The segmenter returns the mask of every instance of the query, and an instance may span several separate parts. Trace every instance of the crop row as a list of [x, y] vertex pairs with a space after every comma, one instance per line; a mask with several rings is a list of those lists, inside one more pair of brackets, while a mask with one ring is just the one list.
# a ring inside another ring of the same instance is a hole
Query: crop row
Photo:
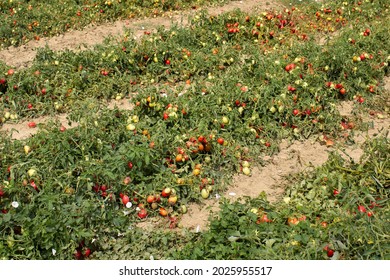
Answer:
[[186, 9], [197, 8], [201, 6], [215, 4], [221, 4], [227, 1], [206, 1], [202, 0], [192, 1], [170, 0], [153, 0], [141, 1], [137, 0], [125, 1], [118, 0], [108, 1], [79, 1], [73, 0], [61, 1], [57, 0], [48, 2], [16, 0], [14, 1], [0, 1], [0, 20], [2, 24], [0, 28], [0, 49], [12, 46], [18, 46], [26, 43], [31, 40], [40, 40], [41, 37], [49, 37], [59, 35], [73, 29], [81, 29], [90, 24], [97, 24], [122, 19], [128, 19], [144, 17], [152, 17], [161, 16], [168, 12], [179, 11]]

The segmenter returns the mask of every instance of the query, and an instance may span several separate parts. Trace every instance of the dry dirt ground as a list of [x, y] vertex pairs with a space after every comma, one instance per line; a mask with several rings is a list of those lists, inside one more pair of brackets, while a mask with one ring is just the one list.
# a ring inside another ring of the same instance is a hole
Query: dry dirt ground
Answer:
[[[354, 111], [354, 102], [342, 102], [338, 109], [341, 115], [347, 117], [360, 118], [363, 122], [372, 124], [367, 131], [355, 131], [354, 140], [355, 144], [351, 146], [335, 141], [334, 145], [326, 145], [315, 139], [310, 139], [303, 142], [296, 141], [292, 142], [283, 141], [280, 145], [280, 153], [272, 157], [268, 156], [260, 159], [266, 163], [263, 167], [254, 167], [250, 176], [240, 175], [235, 176], [233, 183], [225, 193], [217, 195], [226, 197], [234, 201], [245, 196], [257, 197], [261, 192], [265, 192], [270, 202], [274, 202], [282, 197], [287, 176], [322, 165], [328, 158], [329, 151], [337, 150], [351, 160], [358, 162], [363, 152], [361, 146], [366, 140], [389, 130], [390, 120], [388, 113], [378, 114], [370, 114]], [[125, 27], [132, 29], [136, 37], [141, 37], [145, 30], [153, 31], [162, 25], [168, 28], [175, 22], [185, 25], [189, 22], [187, 16], [197, 11], [191, 11], [181, 14], [172, 14], [166, 17], [128, 21], [118, 21], [114, 23], [97, 26], [89, 26], [81, 31], [71, 31], [63, 35], [52, 38], [44, 38], [39, 41], [32, 41], [27, 44], [17, 48], [10, 48], [0, 52], [0, 59], [10, 66], [17, 68], [29, 67], [35, 56], [37, 48], [47, 46], [54, 50], [60, 51], [66, 49], [76, 50], [90, 47], [96, 44], [102, 43], [105, 37], [121, 35]], [[211, 199], [205, 200], [202, 205], [192, 204], [188, 206], [189, 212], [181, 218], [180, 223], [182, 227], [190, 230], [201, 231], [207, 229], [210, 212], [217, 212], [219, 208], [219, 201], [215, 196]], [[276, 1], [256, 0], [248, 0], [246, 1], [234, 1], [226, 6], [220, 7], [207, 8], [210, 15], [215, 15], [239, 8], [247, 12], [270, 9], [283, 6]], [[13, 139], [25, 139], [37, 132], [39, 128], [28, 128], [28, 122], [45, 123], [54, 117], [41, 117], [33, 120], [24, 120], [16, 124], [6, 123], [0, 128], [0, 132], [11, 134]], [[131, 110], [133, 107], [130, 98], [118, 101], [113, 101], [107, 106]], [[137, 226], [147, 229], [152, 229], [159, 223], [157, 219], [148, 219]], [[55, 117], [66, 127], [75, 127], [77, 123], [68, 124], [67, 117], [64, 113]], [[390, 95], [390, 77], [384, 80], [385, 88]]]

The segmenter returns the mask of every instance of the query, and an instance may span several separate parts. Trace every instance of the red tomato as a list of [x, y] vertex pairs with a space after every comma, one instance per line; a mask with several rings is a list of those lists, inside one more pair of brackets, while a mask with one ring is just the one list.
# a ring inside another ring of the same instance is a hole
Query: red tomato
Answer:
[[220, 145], [223, 145], [224, 143], [224, 139], [222, 138], [218, 138], [217, 141]]
[[29, 122], [28, 125], [28, 127], [33, 128], [37, 127], [36, 126], [36, 123], [34, 122]]
[[122, 199], [122, 203], [125, 205], [130, 201], [129, 197], [127, 195], [123, 195]]
[[139, 214], [137, 214], [140, 219], [142, 219], [146, 218], [148, 214], [146, 209], [142, 209], [137, 213]]
[[366, 208], [364, 206], [360, 205], [358, 207], [358, 211], [362, 213], [366, 213]]
[[86, 249], [84, 253], [84, 257], [87, 258], [88, 258], [91, 253], [91, 249], [87, 248]]

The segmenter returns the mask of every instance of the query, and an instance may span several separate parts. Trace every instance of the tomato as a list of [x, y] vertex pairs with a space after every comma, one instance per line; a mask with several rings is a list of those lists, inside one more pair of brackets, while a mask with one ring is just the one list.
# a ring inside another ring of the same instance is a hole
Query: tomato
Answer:
[[263, 223], [269, 223], [273, 221], [269, 219], [268, 220], [267, 214], [263, 214], [257, 221], [256, 223], [258, 224]]
[[126, 186], [127, 185], [131, 182], [131, 178], [127, 176], [127, 177], [124, 178], [123, 182]]
[[293, 62], [292, 64], [289, 64], [285, 66], [285, 70], [288, 72], [289, 72], [297, 67], [296, 66]]
[[222, 138], [218, 138], [217, 141], [220, 145], [223, 145], [224, 143], [224, 139]]
[[29, 122], [28, 125], [28, 127], [33, 128], [37, 127], [36, 126], [36, 123], [34, 122]]
[[84, 257], [87, 258], [89, 257], [91, 253], [91, 249], [90, 248], [86, 248], [84, 253]]
[[242, 170], [243, 174], [248, 175], [249, 176], [251, 172], [249, 167], [243, 167]]
[[206, 137], [202, 136], [199, 136], [198, 139], [199, 142], [203, 144], [206, 144], [207, 142], [207, 141]]
[[130, 200], [128, 196], [127, 195], [123, 195], [122, 199], [122, 203], [126, 206], [126, 205]]
[[159, 210], [159, 214], [164, 217], [166, 217], [168, 214], [167, 210], [165, 208], [161, 207]]
[[339, 191], [335, 189], [333, 192], [334, 197], [335, 196], [339, 195]]
[[168, 203], [171, 205], [177, 204], [176, 203], [178, 199], [176, 195], [171, 195], [168, 199]]
[[293, 115], [296, 116], [299, 114], [299, 110], [298, 109], [294, 109], [293, 111]]
[[139, 218], [142, 219], [146, 218], [148, 214], [146, 209], [144, 208], [140, 210], [137, 215], [138, 215]]
[[127, 164], [128, 168], [131, 170], [133, 168], [133, 164], [130, 160]]
[[287, 221], [288, 225], [296, 225], [300, 222], [299, 221], [297, 218], [293, 217], [289, 217]]
[[170, 193], [171, 193], [171, 189], [167, 187], [168, 188], [164, 188], [161, 193], [161, 196], [164, 197], [169, 197]]
[[151, 203], [155, 202], [155, 198], [154, 195], [149, 195], [147, 198], [147, 202], [150, 203]]
[[181, 205], [180, 209], [183, 214], [187, 213], [188, 210], [187, 209], [186, 205]]
[[331, 256], [332, 258], [334, 254], [334, 250], [330, 249], [327, 251], [327, 256], [331, 258]]
[[366, 213], [366, 208], [364, 206], [360, 205], [358, 207], [358, 211], [362, 213]]
[[177, 161], [175, 162], [182, 162], [183, 160], [183, 155], [181, 154], [179, 154], [177, 155], [175, 160]]
[[193, 171], [193, 175], [197, 176], [201, 173], [200, 170], [201, 169], [195, 168]]
[[346, 89], [344, 88], [342, 88], [339, 90], [340, 94], [344, 95], [346, 93]]
[[202, 198], [207, 199], [208, 198], [210, 194], [208, 190], [205, 188], [204, 187], [201, 191], [201, 194]]

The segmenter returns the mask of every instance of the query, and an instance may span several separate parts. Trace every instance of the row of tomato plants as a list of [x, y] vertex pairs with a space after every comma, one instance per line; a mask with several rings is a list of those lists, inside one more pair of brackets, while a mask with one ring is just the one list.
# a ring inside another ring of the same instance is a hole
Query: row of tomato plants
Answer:
[[[75, 258], [88, 258], [93, 251], [97, 259], [99, 254], [105, 255], [113, 238], [138, 231], [134, 224], [137, 220], [160, 215], [165, 217], [168, 227], [175, 228], [188, 202], [211, 197], [223, 192], [225, 176], [237, 170], [250, 175], [250, 166], [260, 152], [272, 153], [277, 150], [277, 140], [287, 137], [298, 137], [320, 132], [335, 135], [341, 129], [353, 128], [338, 125], [347, 122], [338, 115], [332, 104], [359, 92], [369, 100], [370, 89], [358, 83], [382, 78], [387, 68], [386, 53], [354, 61], [353, 56], [362, 49], [376, 55], [382, 43], [381, 24], [372, 24], [369, 36], [362, 35], [352, 48], [347, 38], [354, 33], [344, 33], [324, 52], [312, 42], [303, 41], [265, 53], [249, 34], [231, 33], [229, 29], [239, 20], [244, 24], [252, 20], [242, 13], [235, 13], [212, 19], [205, 15], [196, 19], [190, 32], [185, 29], [159, 30], [160, 35], [169, 39], [156, 42], [147, 38], [138, 45], [134, 42], [127, 46], [145, 51], [152, 59], [141, 56], [143, 71], [129, 74], [133, 67], [123, 67], [118, 58], [107, 57], [108, 50], [114, 50], [111, 56], [127, 54], [126, 60], [136, 51], [125, 53], [122, 44], [102, 46], [81, 55], [68, 52], [61, 54], [43, 50], [32, 69], [8, 75], [4, 98], [6, 107], [27, 103], [29, 85], [20, 90], [11, 86], [16, 79], [42, 79], [52, 86], [38, 92], [39, 101], [29, 109], [41, 115], [45, 110], [36, 110], [38, 104], [44, 108], [54, 105], [52, 99], [61, 96], [58, 90], [78, 88], [65, 104], [71, 111], [70, 119], [80, 123], [79, 127], [67, 130], [59, 129], [59, 124], [50, 124], [34, 137], [25, 141], [12, 141], [4, 136], [1, 164], [4, 182], [1, 188], [2, 228], [3, 240], [1, 249], [5, 258], [70, 258], [76, 250]], [[138, 94], [134, 96], [135, 110], [129, 111], [100, 109], [96, 98], [101, 93], [108, 97], [116, 96], [122, 84], [125, 94], [137, 90]], [[183, 56], [179, 60], [197, 57], [204, 61], [178, 64], [174, 57], [154, 60], [154, 54], [162, 56], [163, 50], [175, 50]], [[172, 87], [172, 81], [188, 81], [186, 89]], [[173, 80], [167, 85], [156, 84], [163, 77], [163, 73]], [[259, 16], [258, 20], [273, 21], [274, 16], [269, 20], [265, 14]], [[163, 243], [172, 244], [165, 236], [159, 234]], [[357, 105], [364, 106], [364, 99], [357, 99]], [[127, 245], [126, 250], [119, 248], [127, 254], [133, 249]], [[348, 94], [341, 93], [340, 89], [348, 87]], [[77, 81], [76, 74], [82, 78], [87, 73], [86, 79]], [[182, 76], [185, 70], [196, 74]], [[222, 28], [225, 34], [211, 30]], [[207, 35], [215, 37], [215, 41], [207, 40]], [[216, 33], [226, 37], [221, 41]], [[343, 88], [337, 88], [342, 78]], [[193, 71], [194, 64], [201, 70]], [[134, 248], [145, 246], [134, 243]], [[309, 62], [315, 66], [311, 72]]]
[[[216, 17], [205, 15], [195, 18], [189, 34], [186, 29], [177, 27], [147, 36], [140, 42], [134, 41], [130, 35], [123, 38], [122, 42], [109, 42], [92, 50], [76, 54], [72, 52], [56, 53], [44, 48], [40, 51], [33, 66], [29, 69], [17, 71], [3, 64], [0, 78], [1, 106], [1, 122], [15, 118], [37, 116], [54, 112], [62, 112], [70, 109], [75, 100], [88, 97], [109, 98], [122, 98], [137, 90], [139, 85], [185, 82], [200, 78], [210, 82], [216, 77], [230, 73], [236, 77], [237, 82], [252, 84], [252, 88], [266, 85], [269, 90], [285, 93], [274, 98], [274, 102], [281, 103], [285, 95], [294, 95], [287, 103], [297, 102], [301, 95], [315, 95], [318, 103], [325, 99], [321, 96], [325, 91], [332, 97], [350, 99], [354, 97], [362, 103], [365, 95], [378, 91], [379, 81], [388, 70], [388, 53], [384, 44], [388, 38], [385, 28], [373, 20], [371, 25], [362, 21], [366, 16], [359, 17], [360, 13], [352, 14], [351, 19], [343, 15], [350, 11], [343, 10], [342, 23], [336, 21], [339, 17], [338, 9], [321, 11], [314, 14], [312, 9], [302, 11], [294, 9], [277, 12], [271, 12], [251, 17], [243, 13], [239, 13]], [[355, 29], [346, 32], [331, 46], [320, 47], [315, 42], [316, 36], [322, 36], [330, 29], [334, 30], [352, 22], [361, 20]], [[310, 109], [316, 111], [317, 104], [304, 104], [307, 108], [297, 108], [296, 114], [302, 115], [302, 110]], [[203, 91], [207, 90], [207, 84], [204, 82], [195, 84]], [[271, 111], [278, 111], [280, 106], [270, 106]], [[345, 48], [345, 39], [351, 44]], [[348, 9], [355, 9], [352, 4]], [[236, 28], [239, 32], [231, 33]], [[282, 104], [281, 111], [287, 104]], [[364, 10], [371, 11], [367, 6]], [[384, 3], [381, 8], [387, 8]]]
[[275, 204], [270, 204], [262, 194], [256, 199], [246, 199], [232, 204], [227, 201], [221, 202], [221, 211], [210, 218], [210, 229], [203, 234], [194, 235], [192, 240], [179, 250], [173, 250], [171, 256], [176, 259], [341, 259], [345, 260], [364, 259], [382, 260], [390, 258], [390, 251], [387, 245], [389, 226], [389, 164], [387, 159], [389, 151], [389, 139], [385, 134], [365, 143], [365, 152], [360, 163], [349, 163], [337, 153], [332, 154], [325, 164], [314, 171], [302, 173], [290, 180], [283, 199]]
[[121, 19], [123, 20], [137, 18], [162, 16], [168, 12], [196, 9], [202, 6], [216, 4], [223, 4], [228, 1], [206, 1], [202, 0], [192, 1], [168, 0], [161, 1], [157, 0], [137, 1], [139, 0], [123, 1], [119, 0], [105, 1], [101, 0], [97, 1], [76, 1], [72, 0], [62, 1], [57, 0], [48, 2], [16, 0], [14, 1], [1, 1], [0, 6], [0, 19], [2, 23], [0, 30], [0, 50], [12, 46], [18, 46], [26, 43], [31, 40], [39, 40], [43, 37], [50, 37], [59, 35], [73, 29], [81, 29], [90, 24], [99, 24]]

